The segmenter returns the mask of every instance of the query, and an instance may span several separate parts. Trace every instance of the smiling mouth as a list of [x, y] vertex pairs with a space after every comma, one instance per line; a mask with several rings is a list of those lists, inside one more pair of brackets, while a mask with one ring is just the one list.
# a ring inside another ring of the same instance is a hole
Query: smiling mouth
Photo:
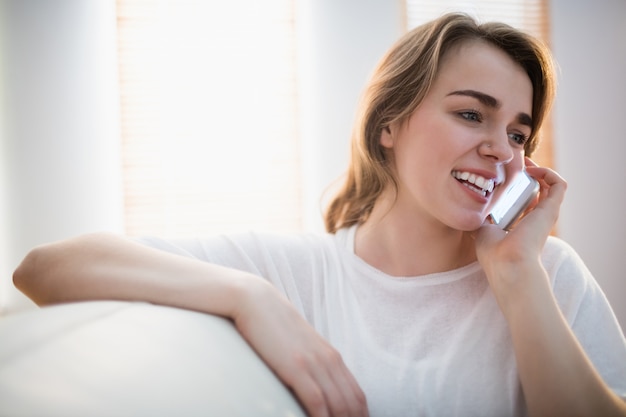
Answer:
[[461, 171], [452, 171], [452, 176], [468, 188], [475, 192], [483, 197], [489, 196], [493, 191], [497, 185], [494, 179], [487, 179], [481, 176], [472, 173]]

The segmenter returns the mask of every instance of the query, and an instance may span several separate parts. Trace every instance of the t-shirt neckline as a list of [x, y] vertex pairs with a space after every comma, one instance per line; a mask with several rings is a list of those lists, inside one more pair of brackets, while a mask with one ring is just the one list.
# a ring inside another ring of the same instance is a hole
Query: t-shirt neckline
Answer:
[[355, 253], [355, 237], [358, 223], [336, 232], [338, 236], [343, 242], [344, 248], [351, 254], [354, 261], [361, 268], [367, 271], [378, 279], [384, 279], [388, 281], [413, 282], [418, 281], [426, 285], [440, 284], [452, 282], [469, 276], [481, 269], [480, 264], [476, 261], [456, 269], [423, 275], [417, 276], [396, 276], [390, 275], [376, 268], [365, 261]]

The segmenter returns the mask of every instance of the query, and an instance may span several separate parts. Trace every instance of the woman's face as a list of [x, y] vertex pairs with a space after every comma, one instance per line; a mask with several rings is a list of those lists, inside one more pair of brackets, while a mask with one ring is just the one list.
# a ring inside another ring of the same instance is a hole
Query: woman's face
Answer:
[[436, 80], [421, 104], [405, 123], [392, 126], [390, 130], [382, 133], [381, 144], [392, 152], [394, 167], [398, 183], [398, 193], [395, 209], [403, 210], [409, 216], [425, 216], [426, 220], [439, 222], [457, 230], [475, 230], [481, 225], [488, 214], [504, 181], [523, 168], [524, 144], [531, 133], [532, 84], [525, 71], [502, 51], [483, 41], [468, 41], [454, 47], [444, 55]]

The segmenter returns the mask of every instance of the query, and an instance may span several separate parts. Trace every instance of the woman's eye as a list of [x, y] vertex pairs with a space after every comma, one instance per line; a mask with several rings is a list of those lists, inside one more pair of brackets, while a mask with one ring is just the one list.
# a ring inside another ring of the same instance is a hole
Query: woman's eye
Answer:
[[517, 144], [520, 145], [525, 145], [529, 138], [528, 136], [523, 134], [517, 133], [511, 133], [507, 136]]
[[459, 113], [460, 116], [466, 120], [474, 122], [478, 122], [482, 121], [482, 115], [477, 111], [464, 111]]

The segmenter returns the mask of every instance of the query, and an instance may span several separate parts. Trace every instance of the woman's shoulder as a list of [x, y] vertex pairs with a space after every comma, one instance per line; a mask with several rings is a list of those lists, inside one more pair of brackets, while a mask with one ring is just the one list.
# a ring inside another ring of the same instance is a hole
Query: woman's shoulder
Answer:
[[566, 299], [580, 299], [587, 297], [603, 299], [604, 295], [597, 281], [581, 257], [571, 244], [558, 237], [550, 236], [546, 242], [542, 255], [542, 262], [544, 267], [548, 273], [556, 297], [564, 304]]
[[587, 269], [583, 261], [573, 246], [561, 238], [554, 236], [549, 236], [543, 249], [541, 256], [542, 262], [544, 266], [549, 272], [564, 267], [570, 267]]
[[319, 265], [335, 258], [338, 250], [345, 238], [343, 230], [333, 234], [322, 232], [287, 231], [283, 232], [256, 230], [214, 235], [196, 238], [170, 239], [164, 239], [151, 237], [136, 239], [137, 242], [154, 248], [181, 255], [193, 257], [204, 261], [232, 266], [274, 264], [279, 263], [283, 265], [291, 264], [303, 266], [303, 264]]
[[243, 244], [252, 245], [265, 248], [273, 252], [275, 251], [289, 253], [319, 251], [326, 250], [335, 246], [336, 239], [335, 235], [323, 232], [303, 232], [299, 231], [293, 232], [274, 232], [252, 231], [251, 232], [230, 236], [231, 240], [239, 242]]
[[248, 232], [224, 235], [202, 240], [201, 244], [204, 257], [217, 260], [234, 256], [248, 258], [256, 263], [264, 260], [276, 263], [297, 265], [326, 263], [329, 258], [334, 258], [337, 248], [337, 235], [321, 232], [297, 232], [248, 231]]

